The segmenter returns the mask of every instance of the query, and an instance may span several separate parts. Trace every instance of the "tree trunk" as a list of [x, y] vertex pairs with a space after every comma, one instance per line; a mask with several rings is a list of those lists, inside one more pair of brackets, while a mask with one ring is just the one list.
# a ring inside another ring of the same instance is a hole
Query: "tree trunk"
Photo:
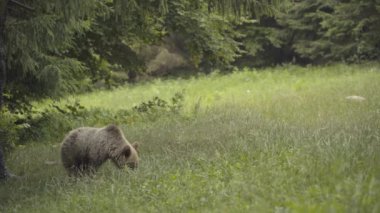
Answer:
[[[5, 25], [7, 8], [8, 0], [1, 0], [0, 5], [0, 116], [1, 116], [3, 104], [4, 104], [3, 95], [3, 93], [6, 81], [6, 54]], [[3, 141], [0, 141], [0, 179], [5, 179], [10, 176], [10, 174], [5, 166], [2, 148], [2, 145]], [[0, 140], [2, 140], [5, 138], [0, 136]], [[0, 133], [2, 132], [1, 130]]]
[[3, 153], [1, 146], [0, 147], [0, 180], [5, 179], [9, 177], [10, 177], [10, 175], [6, 167], [5, 166], [4, 162]]

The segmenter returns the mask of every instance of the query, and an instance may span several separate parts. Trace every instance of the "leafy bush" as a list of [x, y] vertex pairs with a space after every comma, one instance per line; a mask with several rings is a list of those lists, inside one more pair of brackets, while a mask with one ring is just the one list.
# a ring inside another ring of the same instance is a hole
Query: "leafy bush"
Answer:
[[[60, 105], [56, 103], [51, 104], [42, 112], [32, 111], [22, 116], [17, 120], [15, 116], [11, 116], [6, 124], [2, 118], [0, 125], [4, 129], [13, 129], [13, 131], [7, 131], [7, 138], [11, 138], [9, 146], [17, 144], [26, 144], [32, 142], [43, 142], [52, 143], [59, 142], [67, 132], [80, 126], [103, 126], [111, 123], [119, 125], [128, 125], [137, 122], [154, 121], [161, 117], [171, 114], [178, 114], [182, 108], [183, 104], [183, 93], [178, 92], [174, 95], [169, 102], [158, 97], [155, 97], [148, 101], [140, 104], [131, 109], [123, 110], [119, 110], [115, 112], [108, 110], [99, 108], [87, 109], [77, 101]], [[15, 123], [22, 123], [22, 125], [15, 125]]]
[[17, 117], [8, 111], [4, 110], [0, 112], [0, 147], [4, 148], [6, 150], [13, 148], [18, 140], [18, 127], [15, 123]]
[[178, 92], [171, 98], [171, 103], [168, 102], [158, 97], [157, 96], [150, 100], [146, 102], [143, 102], [139, 105], [134, 107], [133, 109], [138, 112], [142, 113], [153, 114], [160, 112], [169, 112], [178, 113], [179, 111], [182, 107], [183, 97], [184, 99], [183, 94]]
[[63, 134], [71, 129], [76, 126], [77, 123], [83, 122], [83, 120], [88, 111], [78, 102], [75, 102], [71, 104], [67, 104], [63, 106], [59, 106], [56, 104], [52, 104], [46, 109], [42, 112], [32, 112], [31, 114], [27, 115], [24, 121], [28, 126], [30, 128], [24, 128], [19, 133], [19, 144], [25, 144], [32, 141], [41, 142], [39, 141], [50, 142], [58, 142], [56, 138], [62, 138]]

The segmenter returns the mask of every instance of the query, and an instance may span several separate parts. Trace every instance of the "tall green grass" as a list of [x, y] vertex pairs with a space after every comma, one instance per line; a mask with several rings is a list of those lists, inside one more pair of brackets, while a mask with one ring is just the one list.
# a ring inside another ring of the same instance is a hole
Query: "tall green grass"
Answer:
[[222, 75], [217, 72], [210, 75], [200, 75], [187, 79], [157, 79], [147, 83], [140, 84], [123, 87], [110, 91], [103, 91], [82, 95], [71, 96], [62, 102], [69, 101], [79, 100], [82, 105], [89, 107], [99, 107], [112, 110], [127, 109], [137, 105], [156, 96], [164, 99], [168, 99], [178, 92], [184, 92], [186, 97], [185, 104], [186, 110], [191, 110], [199, 105], [206, 108], [226, 103], [235, 103], [240, 105], [256, 103], [260, 105], [267, 102], [272, 103], [273, 96], [280, 98], [279, 96], [294, 96], [295, 100], [299, 96], [310, 92], [325, 96], [327, 98], [334, 98], [318, 91], [317, 89], [326, 90], [340, 90], [340, 87], [349, 86], [339, 93], [335, 93], [337, 99], [341, 99], [348, 95], [356, 93], [361, 89], [366, 86], [367, 82], [363, 82], [373, 77], [378, 79], [378, 65], [351, 66], [343, 65], [335, 65], [326, 67], [315, 67], [301, 68], [294, 66], [288, 66], [265, 69], [266, 70], [253, 70], [245, 69], [241, 71], [237, 71], [232, 74]]
[[[69, 98], [79, 100], [84, 106], [101, 108], [113, 111], [128, 109], [155, 96], [165, 99], [172, 97], [175, 92], [184, 90], [185, 102], [182, 114], [167, 114], [149, 122], [137, 121], [122, 127], [129, 141], [140, 141], [141, 166], [137, 171], [118, 170], [110, 163], [105, 164], [94, 178], [70, 179], [60, 164], [48, 165], [46, 161], [59, 161], [59, 140], [49, 145], [36, 143], [20, 147], [7, 156], [7, 164], [16, 173], [23, 177], [0, 184], [0, 212], [197, 212], [380, 212], [380, 65], [344, 66], [314, 67], [302, 68], [290, 66], [257, 71], [244, 70], [227, 75], [216, 74], [187, 79], [156, 80], [150, 83], [131, 86]], [[361, 102], [348, 101], [344, 98], [349, 95], [361, 95], [367, 99]], [[42, 109], [46, 102], [39, 105]]]

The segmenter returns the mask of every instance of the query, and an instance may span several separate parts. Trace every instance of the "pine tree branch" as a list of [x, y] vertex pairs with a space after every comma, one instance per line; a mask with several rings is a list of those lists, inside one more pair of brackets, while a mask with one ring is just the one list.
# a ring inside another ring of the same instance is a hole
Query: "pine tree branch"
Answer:
[[10, 0], [9, 3], [12, 4], [13, 4], [19, 7], [32, 11], [34, 11], [34, 8], [31, 7], [20, 2], [16, 0]]

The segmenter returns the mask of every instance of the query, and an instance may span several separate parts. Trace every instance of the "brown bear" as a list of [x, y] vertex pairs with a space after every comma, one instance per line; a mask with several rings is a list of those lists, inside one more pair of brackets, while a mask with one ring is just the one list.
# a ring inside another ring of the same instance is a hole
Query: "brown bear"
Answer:
[[68, 172], [70, 176], [74, 175], [74, 176], [94, 173], [106, 160], [111, 159], [118, 168], [124, 168], [126, 165], [133, 169], [137, 168], [139, 159], [137, 151], [138, 144], [136, 143], [131, 145], [125, 138], [121, 130], [116, 125], [109, 125], [103, 128], [81, 127], [70, 131], [63, 141], [61, 147], [61, 157], [63, 165]]

